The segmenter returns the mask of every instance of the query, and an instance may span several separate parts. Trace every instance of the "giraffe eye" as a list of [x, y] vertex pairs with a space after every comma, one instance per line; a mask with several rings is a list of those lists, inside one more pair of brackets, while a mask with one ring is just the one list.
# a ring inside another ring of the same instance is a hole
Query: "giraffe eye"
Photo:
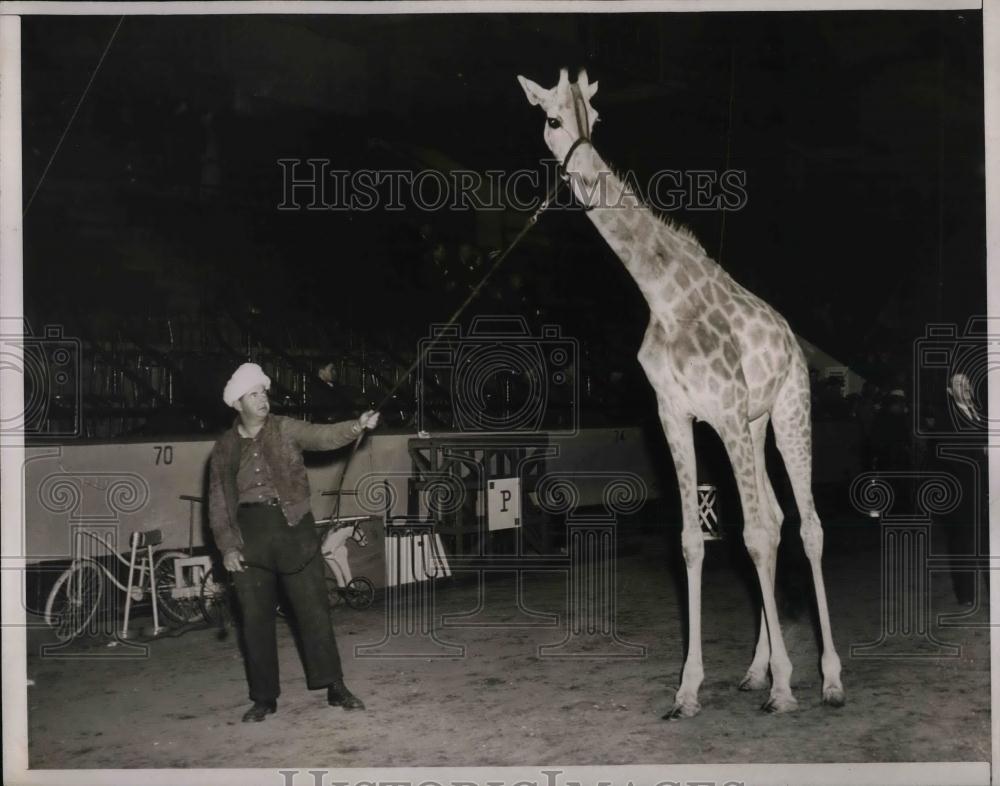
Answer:
[[561, 128], [562, 122], [559, 118], [549, 117], [547, 120], [548, 127], [552, 129], [556, 129]]

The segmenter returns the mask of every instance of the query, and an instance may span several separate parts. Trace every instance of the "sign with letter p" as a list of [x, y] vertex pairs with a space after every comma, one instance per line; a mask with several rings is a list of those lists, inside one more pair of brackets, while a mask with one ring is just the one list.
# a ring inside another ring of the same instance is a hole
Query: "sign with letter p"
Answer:
[[490, 480], [488, 486], [488, 502], [487, 513], [488, 527], [490, 531], [517, 528], [521, 526], [521, 508], [520, 479], [515, 477]]

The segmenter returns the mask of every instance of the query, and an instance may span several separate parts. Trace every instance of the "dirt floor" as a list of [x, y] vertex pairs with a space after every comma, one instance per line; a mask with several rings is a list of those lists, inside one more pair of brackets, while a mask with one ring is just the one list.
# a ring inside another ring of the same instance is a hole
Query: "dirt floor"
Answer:
[[[316, 767], [613, 764], [737, 762], [988, 761], [990, 740], [989, 635], [985, 627], [932, 628], [937, 639], [960, 646], [958, 658], [851, 658], [850, 646], [878, 639], [880, 627], [880, 565], [878, 540], [850, 529], [828, 532], [826, 567], [834, 633], [843, 663], [848, 705], [838, 710], [821, 705], [817, 646], [809, 607], [785, 608], [784, 633], [793, 665], [798, 712], [768, 716], [758, 709], [767, 695], [736, 690], [752, 655], [757, 621], [744, 563], [730, 555], [727, 544], [709, 543], [704, 582], [704, 680], [699, 717], [677, 722], [660, 720], [672, 703], [684, 652], [682, 604], [676, 578], [684, 572], [664, 535], [619, 558], [617, 566], [618, 609], [615, 622], [620, 641], [646, 646], [645, 656], [616, 659], [600, 656], [635, 652], [598, 637], [582, 641], [579, 659], [554, 659], [537, 648], [565, 639], [566, 581], [559, 573], [539, 573], [526, 577], [524, 599], [528, 608], [560, 615], [560, 627], [438, 627], [438, 639], [467, 648], [461, 658], [374, 659], [354, 657], [354, 647], [381, 642], [387, 626], [381, 602], [364, 612], [338, 607], [333, 612], [349, 686], [367, 702], [366, 713], [327, 707], [324, 692], [307, 692], [293, 637], [286, 624], [279, 626], [283, 690], [277, 714], [258, 724], [239, 723], [248, 701], [236, 636], [221, 639], [210, 629], [155, 641], [146, 659], [123, 660], [89, 657], [55, 660], [38, 657], [39, 636], [34, 636], [28, 662], [30, 763], [33, 768], [271, 767], [290, 764]], [[486, 603], [479, 622], [517, 623], [509, 582], [498, 578], [486, 584]], [[476, 609], [478, 585], [465, 581], [440, 586], [435, 617]], [[931, 582], [934, 613], [958, 612], [946, 576]], [[75, 650], [79, 656], [107, 654], [102, 644], [92, 642]], [[988, 610], [979, 610], [975, 620], [988, 620]]]

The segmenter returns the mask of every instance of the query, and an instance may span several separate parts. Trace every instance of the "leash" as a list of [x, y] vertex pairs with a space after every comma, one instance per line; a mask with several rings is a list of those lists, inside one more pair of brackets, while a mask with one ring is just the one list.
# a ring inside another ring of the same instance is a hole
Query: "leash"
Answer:
[[[465, 310], [478, 295], [486, 284], [517, 245], [536, 223], [544, 211], [550, 206], [562, 183], [560, 178], [551, 188], [542, 202], [504, 251], [496, 257], [491, 266], [465, 299], [443, 325], [447, 327], [453, 325]], [[387, 404], [423, 361], [426, 356], [438, 343], [442, 337], [443, 330], [428, 344], [385, 396], [373, 409], [378, 411]]]
[[[561, 166], [562, 173], [538, 207], [504, 251], [496, 257], [489, 269], [445, 323], [445, 327], [453, 325], [477, 296], [513, 250], [551, 204], [566, 177], [565, 166], [580, 143], [590, 141], [581, 137], [572, 145]], [[389, 391], [373, 409], [376, 413], [388, 403], [423, 361], [429, 351], [433, 349], [442, 337], [444, 331], [440, 331], [429, 344], [424, 347], [415, 360]], [[349, 467], [363, 440], [367, 429], [364, 427], [354, 442], [343, 467], [335, 494], [334, 509], [330, 519], [336, 519], [339, 515], [344, 484]], [[294, 575], [304, 570], [321, 553], [322, 541], [318, 539], [315, 550], [301, 565], [290, 571], [282, 571], [247, 561], [243, 563], [245, 567], [261, 569], [282, 576]]]
[[[543, 213], [548, 209], [563, 183], [569, 179], [567, 167], [576, 150], [584, 144], [593, 146], [590, 136], [590, 126], [586, 102], [578, 83], [572, 83], [571, 88], [575, 114], [580, 135], [571, 145], [559, 166], [560, 176], [552, 186], [538, 207], [502, 253], [496, 259], [480, 280], [445, 323], [445, 327], [453, 325], [472, 302], [518, 244], [537, 222]], [[444, 335], [445, 331], [439, 332], [401, 376], [396, 383], [373, 409], [377, 412], [393, 399], [400, 388], [420, 365], [428, 353], [434, 348]], [[336, 499], [332, 519], [339, 515], [343, 487], [348, 468], [364, 437], [366, 429], [362, 429], [345, 463], [336, 492]]]
[[[586, 102], [578, 83], [570, 85], [579, 136], [571, 145], [559, 166], [560, 175], [538, 207], [502, 253], [498, 255], [486, 272], [445, 323], [444, 328], [453, 325], [472, 302], [514, 249], [552, 203], [562, 184], [569, 179], [568, 164], [578, 148], [585, 144], [593, 146], [590, 136], [589, 118]], [[440, 330], [432, 341], [425, 346], [414, 361], [373, 409], [377, 413], [391, 400], [423, 361], [426, 356], [438, 343], [446, 332]], [[335, 501], [331, 519], [336, 519], [339, 515], [344, 484], [349, 467], [363, 440], [367, 429], [363, 428], [354, 442], [343, 467], [335, 494]], [[293, 575], [305, 569], [320, 553], [323, 541], [317, 540], [316, 548], [307, 560], [292, 571], [275, 571], [265, 566], [244, 562], [244, 566], [262, 569], [281, 575]]]

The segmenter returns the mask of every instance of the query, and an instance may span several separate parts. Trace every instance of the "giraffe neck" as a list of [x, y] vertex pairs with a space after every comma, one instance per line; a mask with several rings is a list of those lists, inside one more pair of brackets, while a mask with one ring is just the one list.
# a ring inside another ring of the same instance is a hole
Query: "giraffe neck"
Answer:
[[642, 292], [653, 311], [657, 313], [674, 311], [685, 303], [692, 285], [708, 276], [714, 278], [722, 271], [707, 255], [697, 241], [687, 230], [673, 226], [656, 216], [639, 198], [632, 188], [612, 171], [593, 147], [587, 147], [576, 152], [577, 160], [570, 168], [570, 178], [576, 198], [588, 209], [587, 216], [622, 262]]

